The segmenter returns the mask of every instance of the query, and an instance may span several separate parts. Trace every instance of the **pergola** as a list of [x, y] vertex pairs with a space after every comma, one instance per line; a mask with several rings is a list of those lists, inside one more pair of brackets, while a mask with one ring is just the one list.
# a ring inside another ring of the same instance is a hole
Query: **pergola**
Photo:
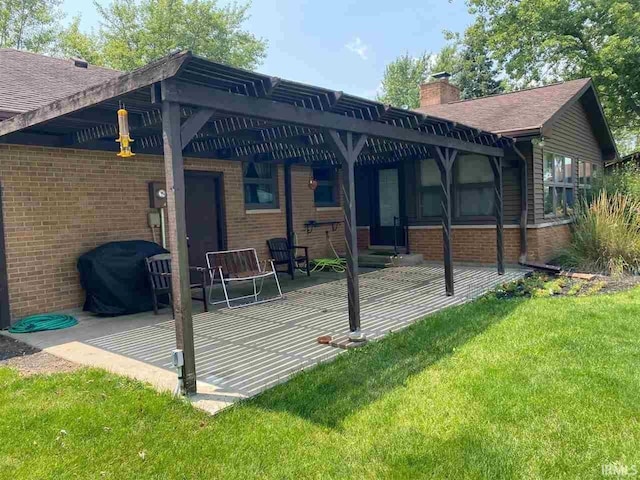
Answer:
[[291, 168], [293, 164], [341, 166], [347, 269], [349, 326], [353, 339], [361, 339], [354, 178], [356, 164], [369, 165], [434, 157], [441, 174], [441, 197], [446, 295], [453, 295], [451, 184], [453, 166], [459, 151], [488, 156], [494, 174], [498, 272], [504, 273], [503, 239], [502, 160], [505, 148], [514, 146], [512, 139], [409, 110], [390, 107], [377, 102], [318, 87], [301, 84], [222, 65], [195, 56], [186, 51], [168, 56], [137, 70], [0, 123], [0, 142], [66, 148], [114, 151], [119, 147], [113, 140], [118, 134], [116, 111], [123, 104], [129, 112], [130, 129], [135, 139], [134, 150], [138, 153], [163, 154], [168, 195], [168, 241], [172, 253], [173, 293], [177, 348], [184, 350], [184, 386], [187, 394], [197, 391], [185, 215], [185, 191], [183, 156], [229, 160], [280, 163], [284, 165], [287, 230], [290, 239], [293, 234]]

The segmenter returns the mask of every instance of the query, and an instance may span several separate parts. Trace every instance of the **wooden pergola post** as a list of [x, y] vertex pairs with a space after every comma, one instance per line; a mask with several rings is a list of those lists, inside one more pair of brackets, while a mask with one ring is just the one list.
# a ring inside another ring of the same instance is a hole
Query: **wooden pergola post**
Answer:
[[457, 154], [457, 150], [449, 148], [436, 147], [434, 147], [436, 154], [435, 159], [441, 174], [441, 205], [442, 211], [443, 245], [445, 277], [445, 287], [447, 296], [454, 296], [453, 264], [452, 257], [452, 230], [451, 191], [453, 167]]
[[162, 101], [162, 120], [165, 175], [167, 185], [168, 241], [171, 253], [172, 297], [176, 335], [176, 348], [183, 350], [184, 357], [182, 394], [196, 394], [196, 377], [192, 309], [187, 241], [186, 235], [185, 190], [184, 169], [180, 125], [180, 105], [172, 102]]
[[494, 176], [495, 211], [496, 227], [497, 266], [498, 274], [502, 276], [505, 272], [504, 261], [504, 233], [503, 194], [502, 169], [502, 161], [501, 157], [490, 156], [489, 159]]
[[166, 99], [167, 90], [172, 86], [171, 82], [166, 81], [161, 83], [162, 126], [165, 173], [167, 188], [167, 205], [168, 225], [167, 234], [171, 259], [172, 285], [172, 299], [176, 336], [176, 348], [182, 350], [184, 357], [182, 393], [188, 395], [195, 394], [197, 390], [191, 287], [186, 226], [185, 186], [183, 150], [206, 123], [214, 112], [204, 108], [196, 110], [181, 124], [181, 104]]
[[355, 134], [348, 132], [344, 133], [345, 139], [341, 138], [340, 133], [334, 130], [328, 130], [327, 137], [334, 147], [342, 166], [342, 185], [347, 272], [348, 301], [349, 323], [350, 333], [349, 338], [353, 341], [362, 341], [366, 340], [360, 329], [360, 313], [358, 268], [358, 255], [356, 217], [355, 176], [355, 162], [366, 142], [368, 136]]

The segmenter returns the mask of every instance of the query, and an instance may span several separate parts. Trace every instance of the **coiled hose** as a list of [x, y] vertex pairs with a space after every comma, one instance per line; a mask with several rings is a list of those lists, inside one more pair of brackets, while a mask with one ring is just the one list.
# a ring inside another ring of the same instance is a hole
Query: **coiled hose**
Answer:
[[79, 322], [73, 316], [64, 314], [43, 314], [41, 315], [35, 315], [27, 317], [13, 324], [9, 329], [9, 333], [28, 333], [40, 331], [64, 329], [75, 325]]
[[326, 269], [331, 270], [338, 273], [342, 273], [346, 271], [346, 259], [340, 257], [336, 251], [332, 242], [327, 232], [327, 239], [335, 258], [322, 258], [314, 259], [313, 262], [314, 266], [313, 267], [312, 272], [318, 271], [322, 271]]

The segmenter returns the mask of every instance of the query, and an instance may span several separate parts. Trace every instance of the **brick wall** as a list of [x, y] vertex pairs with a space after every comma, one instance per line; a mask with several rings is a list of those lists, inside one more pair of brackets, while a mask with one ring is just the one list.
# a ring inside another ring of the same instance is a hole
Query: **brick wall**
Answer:
[[[138, 239], [153, 240], [147, 224], [149, 181], [164, 181], [163, 157], [146, 155], [123, 159], [112, 153], [33, 147], [0, 145], [0, 176], [4, 189], [4, 216], [11, 310], [13, 319], [33, 313], [58, 310], [80, 306], [84, 300], [76, 268], [76, 260], [82, 254], [108, 241]], [[241, 163], [236, 162], [186, 158], [185, 169], [223, 172], [228, 248], [257, 247], [261, 258], [267, 258], [266, 239], [286, 235], [283, 167], [278, 167], [280, 212], [246, 213], [244, 206]], [[327, 250], [324, 230], [317, 230], [307, 236], [302, 225], [307, 220], [342, 220], [342, 212], [338, 209], [319, 211], [313, 206], [313, 192], [307, 188], [309, 173], [305, 167], [295, 167], [292, 172], [294, 203], [294, 226], [299, 243], [311, 246], [311, 256], [324, 256]], [[338, 251], [344, 251], [343, 230], [329, 234]]]
[[[496, 262], [497, 251], [495, 227], [485, 228], [454, 228], [452, 240], [453, 254], [454, 261], [474, 262], [492, 264]], [[528, 244], [528, 260], [533, 261], [550, 261], [562, 247], [568, 245], [570, 238], [570, 229], [568, 224], [541, 228], [529, 228], [527, 232]], [[442, 231], [440, 227], [434, 227], [422, 228], [410, 228], [410, 251], [422, 254], [426, 260], [443, 260]], [[518, 262], [520, 250], [520, 228], [504, 228], [504, 238], [505, 262], [514, 264]]]
[[364, 250], [370, 248], [370, 232], [369, 227], [357, 227], [357, 245], [359, 250]]
[[[487, 264], [496, 264], [497, 249], [495, 228], [454, 228], [452, 239], [453, 261], [475, 262]], [[442, 231], [440, 227], [430, 228], [410, 228], [409, 232], [410, 238], [410, 249], [412, 253], [421, 253], [426, 260], [442, 260], [443, 256]], [[512, 228], [505, 228], [504, 233], [505, 259], [506, 263], [517, 263], [520, 249], [519, 230]]]
[[546, 262], [552, 260], [558, 253], [560, 249], [568, 245], [571, 239], [571, 230], [570, 225], [566, 224], [528, 230], [528, 237], [529, 259], [532, 261]]

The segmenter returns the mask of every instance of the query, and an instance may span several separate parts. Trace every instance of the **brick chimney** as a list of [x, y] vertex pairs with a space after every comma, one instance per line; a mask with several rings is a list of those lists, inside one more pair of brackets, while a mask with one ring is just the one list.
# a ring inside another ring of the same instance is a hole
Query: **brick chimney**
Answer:
[[432, 80], [429, 82], [421, 85], [420, 90], [420, 107], [442, 104], [458, 101], [460, 98], [460, 92], [459, 88], [449, 83], [450, 74], [446, 72], [441, 72], [432, 75]]

